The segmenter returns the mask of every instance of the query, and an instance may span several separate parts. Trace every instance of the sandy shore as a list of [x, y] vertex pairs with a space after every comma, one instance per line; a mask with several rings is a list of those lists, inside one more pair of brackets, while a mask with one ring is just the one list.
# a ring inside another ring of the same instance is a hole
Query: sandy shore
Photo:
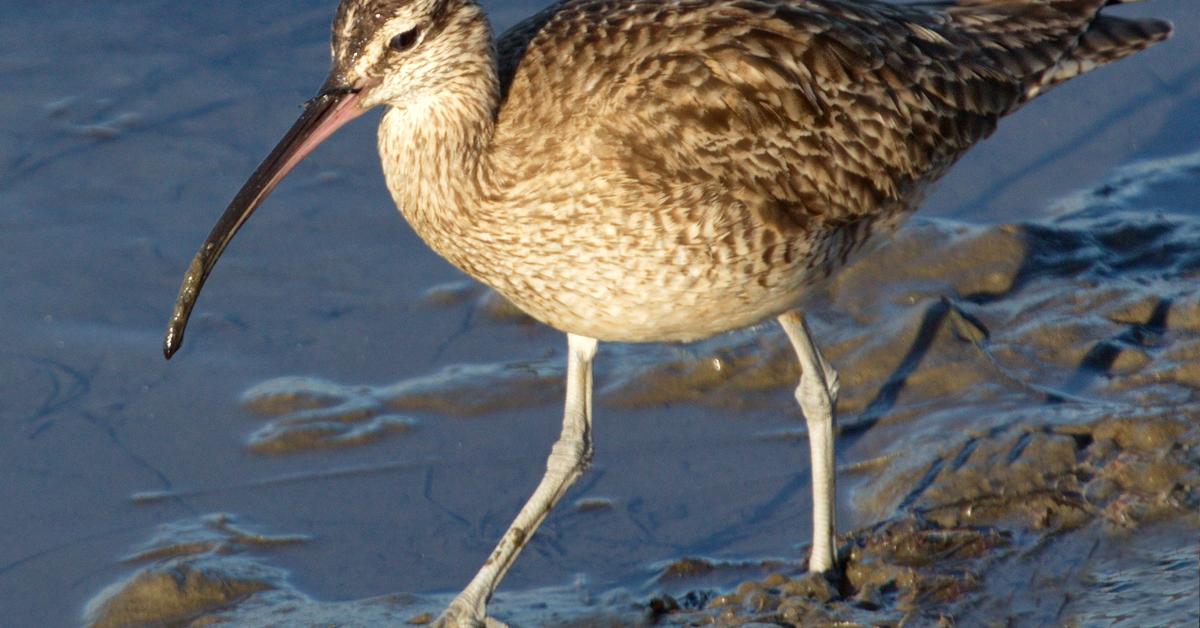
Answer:
[[[168, 364], [160, 354], [163, 328], [185, 266], [218, 214], [325, 75], [333, 0], [209, 0], [113, 0], [85, 3], [4, 3], [0, 11], [0, 115], [0, 618], [5, 628], [133, 621], [373, 625], [429, 618], [469, 579], [537, 481], [560, 424], [562, 335], [528, 322], [431, 254], [398, 216], [380, 177], [371, 116], [350, 125], [302, 164], [240, 233], [206, 288], [182, 351]], [[802, 578], [811, 521], [807, 441], [791, 392], [797, 372], [773, 324], [689, 346], [603, 346], [597, 361], [596, 456], [591, 470], [547, 521], [504, 582], [491, 610], [515, 625], [710, 621], [723, 615], [772, 621], [798, 613], [873, 621], [1020, 618], [1087, 624], [1150, 614], [1165, 624], [1196, 622], [1172, 600], [1196, 596], [1195, 458], [1197, 205], [1196, 124], [1200, 111], [1200, 17], [1193, 0], [1154, 0], [1113, 10], [1172, 19], [1179, 34], [1169, 42], [1069, 83], [1010, 117], [950, 173], [894, 245], [842, 275], [810, 304], [811, 323], [843, 375], [838, 456], [845, 578], [823, 585]], [[485, 2], [500, 30], [546, 3]]]
[[[1174, 208], [1164, 190], [1200, 175], [1200, 153], [1129, 167], [1095, 190], [1067, 200], [1072, 210], [1056, 220], [984, 227], [939, 220], [913, 222], [890, 246], [840, 274], [810, 313], [843, 377], [839, 452], [843, 507], [859, 525], [842, 535], [840, 575], [830, 580], [803, 574], [804, 547], [787, 553], [806, 525], [801, 521], [770, 558], [685, 555], [651, 567], [653, 575], [643, 584], [598, 591], [587, 580], [497, 596], [492, 612], [515, 625], [660, 623], [877, 624], [1108, 624], [1128, 617], [1163, 624], [1184, 623], [1195, 615], [1200, 519], [1200, 361], [1199, 220]], [[356, 602], [322, 602], [300, 592], [268, 558], [273, 550], [317, 540], [249, 532], [227, 517], [211, 516], [170, 525], [127, 558], [138, 574], [93, 601], [91, 616], [99, 627], [151, 620], [241, 624], [304, 617], [304, 622], [363, 626], [386, 620], [428, 622], [445, 597], [391, 596]], [[270, 456], [363, 445], [422, 429], [414, 414], [473, 417], [552, 404], [560, 393], [558, 357], [530, 362], [460, 366], [383, 387], [345, 386], [314, 378], [273, 378], [246, 391], [243, 408], [264, 418], [246, 446]], [[746, 412], [756, 408], [785, 412], [796, 369], [777, 330], [764, 328], [681, 349], [625, 347], [600, 375], [598, 415], [679, 406]], [[450, 284], [429, 292], [426, 307], [473, 313], [476, 326], [530, 326], [518, 313], [471, 285]], [[601, 526], [606, 512], [623, 507], [620, 499], [587, 494], [573, 505], [576, 515]], [[757, 432], [759, 444], [804, 442], [801, 428]], [[144, 502], [178, 498], [163, 492], [140, 496]]]

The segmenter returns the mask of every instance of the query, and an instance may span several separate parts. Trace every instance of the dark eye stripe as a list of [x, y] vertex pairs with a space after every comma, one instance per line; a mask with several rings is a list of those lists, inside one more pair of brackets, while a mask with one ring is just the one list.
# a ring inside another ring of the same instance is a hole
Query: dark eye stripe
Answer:
[[419, 34], [418, 29], [414, 28], [401, 33], [393, 37], [389, 42], [388, 46], [392, 51], [402, 52], [408, 50], [416, 43]]

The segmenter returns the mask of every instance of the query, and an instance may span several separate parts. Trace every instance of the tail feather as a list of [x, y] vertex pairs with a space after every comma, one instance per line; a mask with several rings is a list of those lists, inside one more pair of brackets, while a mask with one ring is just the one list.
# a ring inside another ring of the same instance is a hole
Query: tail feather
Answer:
[[[1166, 21], [1154, 19], [1131, 19], [1102, 15], [1098, 15], [1080, 37], [1076, 46], [1052, 67], [1042, 74], [1037, 82], [1031, 85], [1027, 97], [1032, 98], [1042, 91], [1105, 64], [1115, 61], [1144, 49], [1169, 37], [1172, 32], [1172, 25]], [[1109, 0], [1109, 4], [1127, 3], [1131, 0]]]
[[952, 4], [944, 5], [945, 14], [962, 29], [977, 33], [980, 39], [990, 42], [981, 52], [994, 64], [1020, 83], [1025, 94], [1012, 107], [1017, 107], [1052, 87], [1097, 67], [1135, 53], [1169, 37], [1172, 31], [1171, 23], [1155, 19], [1131, 19], [1105, 15], [1102, 11], [1105, 7], [1143, 1], [1139, 0], [957, 0]]

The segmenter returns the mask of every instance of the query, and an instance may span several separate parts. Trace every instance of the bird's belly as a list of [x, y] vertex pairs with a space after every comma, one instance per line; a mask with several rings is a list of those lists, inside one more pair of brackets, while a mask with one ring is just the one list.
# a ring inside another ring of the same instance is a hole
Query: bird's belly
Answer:
[[434, 221], [409, 220], [432, 248], [468, 274], [490, 286], [530, 316], [561, 331], [607, 341], [632, 342], [691, 341], [759, 323], [797, 306], [810, 286], [831, 276], [882, 234], [892, 232], [908, 212], [878, 212], [862, 220], [845, 221], [838, 226], [786, 233], [746, 220], [720, 233], [709, 225], [691, 224], [671, 232], [650, 224], [635, 228], [631, 221], [594, 221], [595, 213], [570, 222], [545, 218], [517, 221], [519, 233], [476, 231], [468, 233], [439, 229]]
[[503, 277], [480, 277], [529, 315], [561, 331], [608, 341], [630, 342], [691, 341], [755, 324], [792, 308], [803, 295], [809, 276], [801, 258], [790, 264], [771, 267], [761, 262], [724, 265], [697, 263], [683, 267], [635, 257], [602, 261], [564, 258], [547, 265], [553, 272], [539, 272], [539, 265], [526, 264]]
[[[565, 240], [544, 240], [522, 250], [497, 254], [498, 264], [465, 269], [535, 318], [562, 331], [607, 341], [634, 342], [691, 341], [756, 324], [796, 307], [811, 286], [826, 279], [875, 244], [885, 240], [906, 218], [908, 211], [878, 212], [867, 219], [845, 222], [839, 227], [763, 237], [761, 226], [725, 238], [706, 237], [682, 243], [653, 243], [655, 231], [647, 230], [630, 240], [641, 245], [616, 246], [611, 238], [571, 237], [590, 230], [578, 229]], [[470, 264], [485, 256], [475, 249]]]
[[756, 300], [747, 305], [713, 298], [690, 301], [685, 294], [673, 303], [640, 299], [608, 299], [601, 297], [587, 297], [570, 299], [567, 307], [542, 307], [536, 303], [513, 301], [533, 317], [561, 331], [606, 341], [625, 342], [686, 342], [706, 338], [720, 333], [753, 325], [792, 308], [802, 295], [802, 290], [791, 294], [783, 293]]

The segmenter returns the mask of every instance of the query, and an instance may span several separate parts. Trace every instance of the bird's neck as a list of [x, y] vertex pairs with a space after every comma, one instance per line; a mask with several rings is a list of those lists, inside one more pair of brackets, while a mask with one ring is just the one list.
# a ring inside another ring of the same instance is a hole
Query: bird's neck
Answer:
[[388, 108], [379, 127], [378, 144], [388, 188], [401, 211], [420, 236], [437, 251], [461, 266], [453, 249], [469, 246], [470, 234], [460, 233], [474, 221], [465, 218], [479, 209], [484, 198], [494, 193], [487, 155], [494, 133], [500, 94], [495, 52], [490, 28], [482, 11], [462, 12], [460, 21], [448, 27], [454, 29], [453, 57], [446, 59], [428, 89]]

